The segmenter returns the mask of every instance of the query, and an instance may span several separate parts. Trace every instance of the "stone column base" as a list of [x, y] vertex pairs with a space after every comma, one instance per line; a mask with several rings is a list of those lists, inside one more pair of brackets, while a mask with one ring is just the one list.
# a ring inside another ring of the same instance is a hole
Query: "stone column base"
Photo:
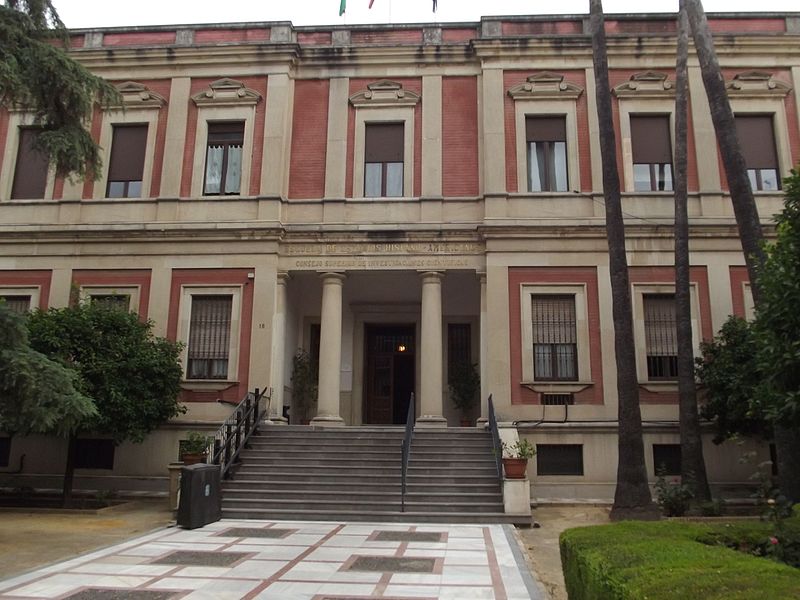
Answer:
[[266, 416], [262, 421], [263, 424], [270, 425], [288, 425], [288, 421], [285, 417], [281, 416], [276, 416]]
[[422, 415], [416, 420], [415, 425], [416, 427], [431, 428], [447, 428], [447, 421], [444, 417], [437, 415]]
[[336, 415], [318, 415], [311, 420], [310, 423], [311, 426], [322, 427], [327, 427], [344, 426], [345, 424], [344, 420], [340, 416]]
[[527, 478], [523, 479], [512, 479], [504, 478], [503, 483], [503, 489], [504, 511], [507, 514], [530, 514], [531, 509], [530, 504], [530, 482]]

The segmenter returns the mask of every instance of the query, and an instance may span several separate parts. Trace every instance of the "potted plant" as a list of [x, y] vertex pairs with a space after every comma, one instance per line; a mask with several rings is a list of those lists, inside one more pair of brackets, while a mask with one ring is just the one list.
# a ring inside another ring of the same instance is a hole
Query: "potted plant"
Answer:
[[312, 363], [309, 353], [302, 348], [297, 350], [293, 358], [291, 378], [292, 388], [292, 421], [295, 423], [308, 424], [309, 414], [317, 401], [318, 377], [316, 366]]
[[196, 431], [190, 431], [185, 440], [181, 440], [181, 459], [184, 464], [188, 465], [206, 462], [207, 458], [208, 449], [212, 442], [213, 438]]
[[502, 461], [506, 478], [511, 479], [524, 479], [526, 475], [527, 464], [529, 459], [536, 455], [536, 451], [535, 446], [525, 439], [521, 439], [513, 444], [508, 444], [504, 442], [502, 445], [503, 451]]
[[450, 396], [454, 405], [461, 412], [461, 426], [470, 426], [471, 422], [470, 415], [477, 402], [480, 389], [480, 377], [476, 364], [462, 363], [456, 363], [449, 370], [448, 384], [450, 391]]

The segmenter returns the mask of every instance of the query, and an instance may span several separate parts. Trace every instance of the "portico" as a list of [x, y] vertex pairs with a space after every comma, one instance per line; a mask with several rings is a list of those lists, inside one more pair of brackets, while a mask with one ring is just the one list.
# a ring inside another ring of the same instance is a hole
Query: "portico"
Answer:
[[[292, 409], [292, 357], [299, 347], [307, 351], [318, 374], [317, 404], [310, 424], [317, 426], [360, 425], [388, 425], [404, 423], [410, 394], [415, 393], [417, 427], [442, 427], [459, 424], [459, 415], [448, 400], [447, 367], [457, 359], [481, 366], [481, 294], [486, 292], [477, 271], [462, 269], [411, 270], [407, 269], [373, 271], [347, 270], [301, 270], [278, 273], [278, 293], [286, 296], [275, 305], [283, 310], [283, 335], [273, 337], [273, 358], [274, 365], [281, 367], [283, 388], [275, 397], [297, 417], [297, 411]], [[472, 422], [480, 417], [480, 409], [476, 407]], [[300, 422], [290, 416], [290, 422]]]

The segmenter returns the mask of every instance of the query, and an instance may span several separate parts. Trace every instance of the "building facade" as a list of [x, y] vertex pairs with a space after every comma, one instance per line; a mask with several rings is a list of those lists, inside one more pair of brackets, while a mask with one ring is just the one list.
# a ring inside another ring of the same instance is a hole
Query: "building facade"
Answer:
[[[486, 418], [490, 393], [499, 418], [539, 446], [538, 459], [529, 467], [538, 497], [611, 498], [615, 478], [617, 409], [611, 301], [591, 45], [585, 16], [484, 18], [476, 24], [298, 27], [282, 22], [73, 31], [71, 56], [118, 87], [124, 105], [96, 109], [87, 126], [104, 151], [102, 178], [85, 182], [57, 178], [31, 147], [37, 132], [24, 108], [0, 111], [0, 295], [17, 310], [65, 306], [74, 301], [113, 302], [154, 321], [156, 333], [183, 342], [185, 416], [154, 433], [143, 446], [88, 442], [83, 474], [124, 487], [138, 477], [160, 487], [185, 429], [218, 425], [249, 389], [272, 388], [272, 419], [326, 425], [404, 424], [410, 393], [416, 394], [419, 426], [458, 426], [461, 416], [450, 400], [449, 375], [473, 363], [480, 376], [480, 403], [467, 416], [472, 423]], [[674, 144], [675, 17], [627, 14], [608, 18], [610, 74], [625, 217], [648, 472], [661, 463], [674, 470], [678, 442], [674, 315], [672, 155]], [[800, 15], [753, 14], [709, 16], [763, 224], [783, 206], [779, 182], [800, 159]], [[690, 58], [689, 201], [695, 346], [712, 336], [730, 314], [748, 316], [753, 302], [697, 60]], [[61, 472], [61, 441], [41, 438], [4, 440], [6, 471], [18, 470], [20, 454], [28, 455], [20, 476]], [[740, 447], [707, 443], [706, 456], [712, 481], [722, 488], [746, 481], [754, 467], [739, 466]], [[298, 349], [305, 349], [318, 373], [318, 405], [307, 413], [292, 400], [292, 363]]]

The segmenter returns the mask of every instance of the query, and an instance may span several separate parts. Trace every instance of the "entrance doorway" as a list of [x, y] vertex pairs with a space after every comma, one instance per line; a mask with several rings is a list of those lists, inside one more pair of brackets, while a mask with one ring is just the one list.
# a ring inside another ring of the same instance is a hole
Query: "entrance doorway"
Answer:
[[366, 325], [365, 327], [365, 374], [363, 420], [364, 424], [389, 425], [398, 425], [405, 424], [409, 405], [410, 396], [415, 390], [415, 325]]

